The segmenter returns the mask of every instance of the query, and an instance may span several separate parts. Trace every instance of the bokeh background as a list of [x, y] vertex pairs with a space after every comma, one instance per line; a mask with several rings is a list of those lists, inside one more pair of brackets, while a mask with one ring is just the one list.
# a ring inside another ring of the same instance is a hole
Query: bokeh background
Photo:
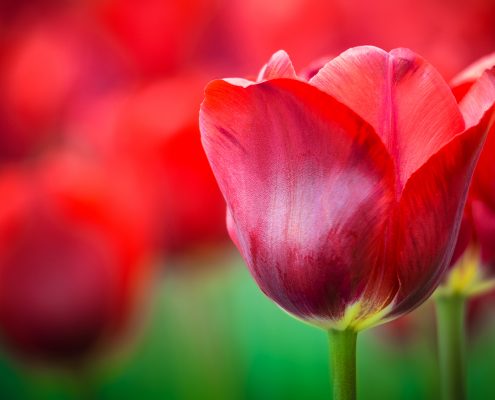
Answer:
[[[323, 57], [332, 57], [351, 46], [371, 44], [384, 48], [409, 47], [431, 61], [448, 80], [476, 59], [495, 50], [495, 0], [353, 0], [1, 0], [0, 7], [0, 399], [321, 399], [330, 397], [327, 334], [290, 318], [261, 294], [226, 235], [224, 205], [201, 148], [197, 119], [204, 86], [211, 79], [229, 76], [254, 76], [275, 50], [286, 49], [299, 72]], [[408, 317], [361, 334], [358, 350], [358, 388], [361, 399], [438, 399], [439, 393], [434, 316], [429, 302]], [[493, 371], [495, 364], [495, 319], [490, 295], [472, 303], [469, 313], [469, 391], [471, 399], [495, 398]]]

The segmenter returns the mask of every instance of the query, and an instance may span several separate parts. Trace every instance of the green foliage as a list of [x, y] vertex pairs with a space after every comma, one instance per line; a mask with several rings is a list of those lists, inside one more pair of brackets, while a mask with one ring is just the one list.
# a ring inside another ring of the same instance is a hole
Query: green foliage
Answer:
[[[124, 353], [103, 362], [92, 371], [91, 390], [97, 399], [145, 399], [194, 400], [198, 399], [231, 400], [272, 400], [329, 399], [330, 394], [327, 333], [299, 322], [282, 311], [262, 294], [241, 262], [236, 258], [233, 265], [197, 275], [170, 273], [160, 283], [146, 327], [137, 337], [135, 345]], [[415, 342], [393, 343], [377, 336], [379, 331], [371, 330], [360, 333], [358, 344], [358, 398], [364, 400], [402, 399], [439, 399], [439, 379], [436, 354], [429, 333], [421, 333]], [[4, 356], [0, 359], [0, 398], [12, 400], [57, 399], [77, 399], [74, 386], [65, 375], [25, 368]], [[495, 344], [490, 338], [494, 330], [489, 329], [473, 343], [469, 352], [468, 387], [470, 399], [495, 398], [495, 388], [491, 381], [495, 364]]]

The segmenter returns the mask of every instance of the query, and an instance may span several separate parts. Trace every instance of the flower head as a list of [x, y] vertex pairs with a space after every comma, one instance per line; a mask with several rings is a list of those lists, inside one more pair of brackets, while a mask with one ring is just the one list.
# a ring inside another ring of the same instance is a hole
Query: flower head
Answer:
[[[471, 295], [482, 292], [494, 287], [495, 244], [495, 136], [492, 128], [488, 135], [475, 170], [462, 221], [461, 229], [452, 261], [452, 268], [449, 272], [445, 284], [446, 289], [465, 295]], [[490, 54], [474, 63], [455, 77], [451, 83], [452, 90], [458, 101], [460, 107], [465, 113], [469, 113], [476, 109], [485, 107], [492, 103], [495, 96], [495, 54]], [[475, 97], [478, 101], [472, 101]]]
[[111, 185], [102, 177], [106, 174], [101, 168], [69, 154], [48, 157], [35, 170], [21, 169], [3, 170], [0, 176], [0, 189], [5, 201], [0, 213], [0, 325], [3, 343], [9, 351], [29, 359], [57, 365], [83, 362], [98, 350], [122, 337], [131, 324], [134, 309], [149, 274], [147, 263], [150, 251], [148, 235], [140, 209], [127, 184], [116, 180]]
[[227, 204], [228, 229], [256, 281], [264, 293], [288, 312], [302, 319], [327, 328], [359, 330], [406, 313], [422, 303], [437, 286], [451, 258], [457, 236], [467, 191], [475, 164], [488, 127], [490, 104], [472, 108], [463, 115], [449, 87], [431, 65], [408, 49], [397, 49], [389, 52], [369, 46], [350, 49], [327, 63], [308, 82], [298, 77], [286, 53], [277, 52], [262, 70], [257, 82], [240, 79], [216, 80], [208, 85], [199, 116], [203, 145]]

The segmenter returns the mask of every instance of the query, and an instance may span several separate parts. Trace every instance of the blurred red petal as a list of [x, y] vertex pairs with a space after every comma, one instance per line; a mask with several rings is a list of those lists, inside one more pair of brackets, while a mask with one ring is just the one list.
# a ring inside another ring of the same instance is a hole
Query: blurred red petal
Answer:
[[9, 350], [29, 358], [50, 363], [64, 363], [81, 362], [126, 333], [134, 316], [134, 308], [140, 297], [150, 272], [148, 264], [150, 253], [149, 235], [143, 225], [142, 215], [128, 204], [133, 201], [121, 184], [106, 179], [104, 169], [67, 154], [54, 154], [37, 164], [36, 168], [1, 173], [0, 190], [8, 190], [9, 201], [0, 217], [0, 236], [3, 240], [0, 246], [0, 322], [3, 340], [8, 344]]
[[495, 213], [493, 209], [481, 202], [474, 200], [472, 204], [473, 219], [476, 227], [476, 232], [481, 248], [481, 254], [482, 262], [486, 263], [490, 267], [490, 275], [494, 275], [495, 271]]
[[471, 127], [477, 125], [488, 109], [491, 108], [495, 100], [495, 67], [484, 72], [481, 76], [472, 86], [460, 102], [459, 106], [465, 121], [466, 127]]
[[469, 90], [473, 84], [486, 70], [490, 69], [495, 66], [495, 53], [487, 55], [476, 61], [460, 73], [453, 78], [450, 84], [452, 88], [454, 94], [459, 102], [465, 95]]

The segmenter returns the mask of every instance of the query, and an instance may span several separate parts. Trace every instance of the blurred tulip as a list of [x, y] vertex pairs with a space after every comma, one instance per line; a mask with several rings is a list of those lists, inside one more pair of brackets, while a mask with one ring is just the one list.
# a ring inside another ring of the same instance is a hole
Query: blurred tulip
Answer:
[[427, 341], [433, 349], [435, 345], [435, 323], [433, 303], [428, 301], [413, 312], [402, 316], [388, 323], [378, 327], [374, 331], [374, 336], [378, 337], [385, 346], [389, 348], [392, 346], [392, 351], [400, 351], [409, 348], [413, 348], [419, 343]]
[[22, 19], [34, 14], [47, 14], [53, 10], [65, 7], [72, 3], [75, 3], [79, 0], [66, 1], [68, 0], [3, 0], [0, 4], [0, 29], [4, 28], [7, 30], [18, 23]]
[[98, 351], [123, 338], [131, 327], [150, 273], [148, 261], [150, 256], [149, 240], [142, 209], [128, 184], [120, 180], [106, 180], [104, 170], [70, 154], [61, 154], [47, 158], [36, 170], [4, 170], [0, 177], [0, 191], [4, 200], [0, 213], [0, 337], [9, 350], [31, 360], [57, 365], [77, 367]]
[[215, 0], [185, 0], [180, 1], [160, 0], [108, 0], [95, 3], [95, 13], [120, 46], [124, 49], [136, 67], [145, 75], [154, 75], [174, 71], [188, 59], [194, 51], [196, 43], [201, 36], [205, 25], [214, 10]]
[[[466, 2], [451, 0], [398, 0], [394, 1], [382, 0], [371, 2], [363, 0], [352, 1], [338, 0], [342, 7], [342, 20], [339, 29], [342, 36], [342, 43], [345, 47], [371, 43], [384, 48], [391, 48], [399, 46], [408, 47], [421, 54], [445, 76], [449, 79], [467, 64], [492, 50], [495, 45], [495, 28], [492, 22], [495, 16], [495, 3], [490, 0], [477, 0]], [[376, 24], [377, 20], [386, 20], [387, 24]]]
[[[475, 171], [462, 222], [461, 230], [452, 262], [453, 266], [447, 277], [444, 290], [450, 290], [462, 295], [471, 295], [488, 290], [494, 286], [495, 246], [495, 138], [493, 129], [488, 136]], [[477, 96], [481, 98], [481, 104], [475, 104], [475, 106], [481, 107], [495, 99], [495, 53], [479, 60], [455, 77], [452, 82], [452, 90], [459, 102], [461, 108], [465, 111], [470, 111], [466, 104], [469, 97]]]
[[296, 63], [303, 65], [308, 64], [320, 55], [340, 51], [338, 30], [342, 28], [340, 7], [336, 1], [310, 0], [267, 1], [255, 0], [233, 0], [224, 2], [223, 6], [220, 10], [222, 27], [227, 33], [219, 32], [218, 36], [211, 46], [220, 41], [231, 39], [229, 44], [231, 53], [229, 58], [250, 69], [255, 68], [264, 61], [278, 48], [285, 48], [294, 58]]
[[227, 242], [227, 233], [225, 227], [225, 204], [201, 146], [197, 121], [198, 105], [201, 100], [205, 79], [202, 74], [184, 72], [180, 75], [158, 80], [130, 91], [117, 93], [89, 104], [68, 130], [72, 140], [80, 147], [89, 147], [89, 152], [97, 152], [104, 159], [126, 156], [130, 166], [139, 175], [154, 215], [156, 241], [159, 247], [168, 254], [181, 255]]
[[358, 47], [347, 51], [327, 64], [307, 83], [297, 78], [287, 54], [277, 52], [261, 72], [258, 82], [237, 79], [217, 80], [208, 85], [200, 116], [203, 145], [227, 203], [229, 232], [263, 292], [289, 313], [327, 329], [360, 330], [407, 313], [427, 299], [439, 283], [453, 252], [470, 178], [489, 124], [488, 112], [494, 101], [475, 109], [465, 109], [482, 99], [474, 92], [460, 110], [447, 84], [425, 60], [406, 49], [398, 49], [388, 53], [374, 47]]
[[16, 158], [30, 156], [57, 142], [62, 121], [77, 104], [95, 97], [107, 90], [120, 84], [126, 74], [125, 67], [118, 62], [118, 57], [113, 48], [82, 14], [68, 10], [63, 10], [38, 18], [31, 18], [21, 21], [11, 29], [9, 43], [3, 55], [0, 73], [0, 124], [2, 131], [0, 138], [0, 158]]
[[222, 8], [222, 21], [228, 34], [218, 34], [217, 43], [230, 38], [232, 59], [241, 61], [249, 68], [254, 68], [266, 59], [276, 49], [285, 48], [299, 65], [307, 64], [322, 54], [340, 53], [346, 48], [359, 45], [373, 44], [383, 48], [408, 47], [422, 54], [449, 78], [468, 63], [488, 52], [495, 46], [495, 28], [493, 22], [495, 15], [495, 2], [488, 0], [477, 0], [466, 2], [447, 0], [380, 0], [371, 2], [364, 0], [291, 0], [266, 2], [261, 0], [227, 0]]

